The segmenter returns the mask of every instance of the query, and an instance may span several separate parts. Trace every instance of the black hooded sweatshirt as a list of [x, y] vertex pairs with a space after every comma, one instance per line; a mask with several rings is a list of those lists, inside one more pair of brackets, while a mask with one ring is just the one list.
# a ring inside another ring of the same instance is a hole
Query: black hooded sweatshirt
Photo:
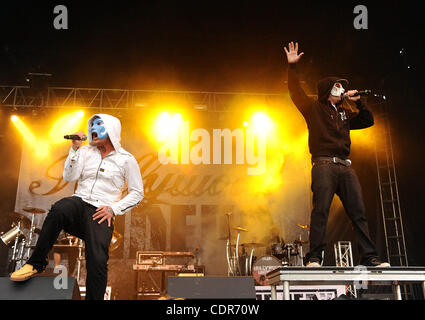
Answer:
[[305, 119], [309, 130], [309, 148], [313, 159], [317, 157], [337, 157], [345, 160], [349, 157], [351, 144], [350, 135], [350, 130], [367, 128], [374, 124], [373, 116], [371, 112], [363, 103], [360, 98], [356, 103], [359, 112], [353, 112], [344, 108], [340, 104], [335, 107], [327, 100], [334, 84], [340, 78], [332, 77], [325, 78], [318, 82], [318, 99], [317, 101], [307, 96], [301, 87], [298, 78], [296, 70], [296, 64], [290, 64], [288, 70], [288, 85], [290, 96], [292, 100]]

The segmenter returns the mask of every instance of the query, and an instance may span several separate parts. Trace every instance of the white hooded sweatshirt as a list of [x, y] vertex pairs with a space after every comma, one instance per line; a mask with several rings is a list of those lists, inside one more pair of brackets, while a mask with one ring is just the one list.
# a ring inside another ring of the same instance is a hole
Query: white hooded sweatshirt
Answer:
[[[122, 215], [139, 204], [142, 200], [144, 196], [143, 185], [139, 167], [137, 162], [133, 155], [122, 148], [120, 143], [121, 125], [120, 120], [108, 114], [96, 114], [89, 118], [87, 128], [89, 145], [82, 146], [76, 152], [72, 147], [65, 162], [63, 176], [64, 180], [70, 182], [78, 179], [78, 185], [76, 190], [74, 196], [80, 197], [84, 201], [97, 207], [102, 206], [110, 206], [115, 215]], [[102, 159], [100, 151], [94, 146], [90, 145], [92, 141], [91, 132], [92, 120], [96, 117], [100, 117], [103, 121], [109, 137], [115, 150]], [[126, 182], [128, 193], [125, 197], [121, 199]]]

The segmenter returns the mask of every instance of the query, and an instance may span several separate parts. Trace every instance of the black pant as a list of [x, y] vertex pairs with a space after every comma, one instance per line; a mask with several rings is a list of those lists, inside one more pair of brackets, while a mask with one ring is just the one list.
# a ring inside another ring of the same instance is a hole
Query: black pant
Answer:
[[365, 214], [365, 210], [360, 183], [353, 168], [339, 164], [330, 163], [326, 161], [318, 161], [313, 165], [312, 172], [313, 208], [311, 213], [310, 234], [310, 251], [306, 256], [306, 260], [320, 262], [322, 259], [322, 252], [325, 248], [325, 242], [326, 228], [330, 207], [335, 193], [338, 195], [348, 216], [352, 222], [353, 228], [358, 241], [358, 247], [361, 258], [361, 263], [366, 265], [366, 261], [377, 256], [375, 246], [369, 235], [368, 225]]
[[109, 247], [113, 231], [113, 226], [109, 227], [106, 220], [99, 225], [97, 220], [93, 220], [92, 217], [97, 208], [85, 202], [81, 198], [73, 196], [61, 199], [52, 206], [45, 220], [36, 246], [28, 262], [35, 267], [38, 271], [42, 271], [48, 263], [47, 256], [62, 230], [85, 241], [85, 253], [87, 273], [86, 284], [86, 300], [94, 299], [103, 300], [107, 282], [107, 262], [109, 258]]

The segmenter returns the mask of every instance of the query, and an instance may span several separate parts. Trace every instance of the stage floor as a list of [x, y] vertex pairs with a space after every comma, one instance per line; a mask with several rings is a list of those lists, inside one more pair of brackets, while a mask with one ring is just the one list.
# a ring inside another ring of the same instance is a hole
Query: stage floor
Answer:
[[268, 283], [271, 287], [272, 299], [277, 300], [276, 290], [276, 286], [283, 285], [283, 300], [290, 300], [290, 295], [289, 291], [291, 285], [324, 285], [341, 284], [359, 287], [363, 289], [373, 285], [393, 285], [395, 297], [398, 301], [402, 299], [400, 285], [415, 283], [421, 283], [425, 296], [425, 267], [394, 267], [382, 268], [359, 266], [354, 267], [323, 267], [317, 268], [295, 267], [280, 267], [266, 274]]

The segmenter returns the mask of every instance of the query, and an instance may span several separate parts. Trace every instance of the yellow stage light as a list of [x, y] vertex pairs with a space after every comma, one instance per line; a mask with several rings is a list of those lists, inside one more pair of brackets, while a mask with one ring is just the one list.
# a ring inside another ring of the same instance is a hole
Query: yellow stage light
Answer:
[[272, 128], [273, 124], [271, 120], [265, 113], [261, 112], [256, 112], [252, 117], [252, 123], [256, 132], [261, 133], [265, 133], [265, 134], [269, 133]]
[[11, 117], [11, 120], [15, 126], [21, 134], [23, 136], [24, 140], [31, 144], [33, 144], [37, 141], [36, 140], [34, 136], [27, 126], [25, 124], [18, 116], [15, 115]]
[[54, 123], [50, 130], [49, 137], [49, 142], [54, 143], [62, 143], [66, 141], [63, 138], [64, 135], [75, 133], [81, 129], [82, 121], [84, 115], [84, 111], [80, 110], [75, 112], [69, 113], [62, 116]]
[[42, 141], [38, 141], [35, 137], [31, 131], [19, 117], [15, 115], [11, 117], [11, 120], [15, 126], [21, 134], [25, 142], [30, 146], [31, 146], [34, 152], [35, 157], [39, 159], [43, 159], [48, 156], [50, 152], [49, 147], [47, 143]]
[[162, 142], [167, 140], [172, 137], [178, 134], [178, 131], [182, 121], [182, 117], [181, 114], [177, 113], [172, 116], [167, 112], [161, 113], [156, 122], [155, 128], [157, 140]]

